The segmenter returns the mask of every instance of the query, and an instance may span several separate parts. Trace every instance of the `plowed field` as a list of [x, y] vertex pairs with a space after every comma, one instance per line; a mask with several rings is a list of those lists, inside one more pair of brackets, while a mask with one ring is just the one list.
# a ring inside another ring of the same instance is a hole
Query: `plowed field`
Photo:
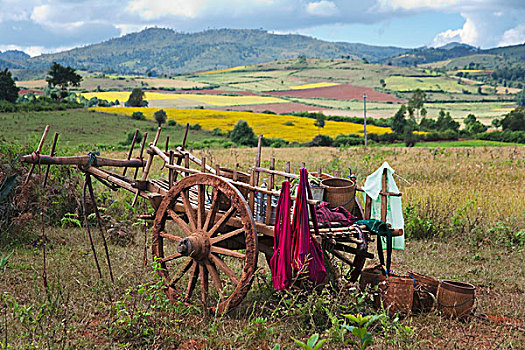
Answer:
[[386, 93], [378, 92], [370, 88], [356, 86], [346, 84], [342, 85], [308, 89], [294, 90], [276, 91], [264, 92], [267, 94], [278, 96], [284, 96], [308, 98], [321, 98], [343, 100], [363, 100], [363, 94], [367, 94], [367, 100], [381, 102], [405, 102], [405, 100], [397, 98], [394, 96]]

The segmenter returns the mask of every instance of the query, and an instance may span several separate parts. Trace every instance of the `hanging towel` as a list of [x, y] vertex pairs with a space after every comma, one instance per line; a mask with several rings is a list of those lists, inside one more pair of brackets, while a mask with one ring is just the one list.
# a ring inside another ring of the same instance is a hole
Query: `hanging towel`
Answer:
[[[370, 219], [381, 219], [381, 198], [380, 193], [382, 189], [382, 175], [385, 168], [387, 171], [387, 191], [390, 192], [399, 193], [399, 190], [394, 180], [393, 175], [395, 171], [391, 168], [387, 162], [384, 162], [382, 166], [373, 173], [367, 177], [364, 187], [364, 192], [365, 200], [366, 202], [366, 195], [370, 196], [372, 200], [371, 216]], [[404, 222], [402, 210], [401, 198], [399, 197], [387, 196], [387, 213], [386, 222], [390, 224], [393, 229], [404, 229]], [[393, 237], [393, 249], [404, 250], [405, 246], [405, 236], [401, 236]], [[382, 243], [383, 249], [386, 249], [387, 243], [386, 237], [382, 237]]]
[[276, 216], [274, 232], [274, 252], [271, 258], [270, 263], [272, 278], [272, 284], [275, 289], [282, 290], [288, 288], [292, 280], [292, 234], [290, 218], [291, 199], [290, 196], [290, 183], [284, 180], [276, 209]]
[[[320, 284], [325, 280], [327, 273], [324, 264], [324, 259], [322, 250], [319, 244], [310, 234], [308, 209], [307, 198], [307, 191], [309, 191], [308, 172], [303, 167], [300, 171], [300, 177], [293, 217], [292, 230], [292, 236], [293, 258], [292, 265], [295, 272], [300, 273], [307, 272], [309, 280], [316, 284]], [[315, 211], [311, 214], [315, 217]]]

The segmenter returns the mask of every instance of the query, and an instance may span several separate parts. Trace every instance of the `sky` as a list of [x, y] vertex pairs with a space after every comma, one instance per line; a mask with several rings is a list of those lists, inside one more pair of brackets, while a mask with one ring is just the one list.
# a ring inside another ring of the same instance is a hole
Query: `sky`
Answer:
[[103, 41], [150, 27], [170, 28], [180, 32], [194, 32], [210, 29], [228, 28], [243, 29], [263, 29], [276, 34], [294, 33], [308, 35], [322, 40], [353, 42], [384, 46], [396, 46], [410, 48], [425, 46], [438, 47], [450, 42], [459, 42], [482, 48], [520, 44], [525, 43], [525, 0], [68, 0], [0, 0], [0, 51], [20, 49], [33, 56], [60, 51]]

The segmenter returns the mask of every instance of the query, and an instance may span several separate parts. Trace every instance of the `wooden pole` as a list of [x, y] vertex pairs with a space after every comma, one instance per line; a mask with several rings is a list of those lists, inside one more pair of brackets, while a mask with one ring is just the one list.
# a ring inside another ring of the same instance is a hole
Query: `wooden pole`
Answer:
[[[28, 163], [47, 165], [76, 165], [84, 167], [90, 162], [91, 157], [86, 155], [86, 156], [55, 157], [53, 157], [46, 155], [39, 155], [35, 156], [36, 153], [32, 153], [34, 154], [22, 156], [20, 161]], [[96, 166], [99, 167], [103, 166], [122, 167], [134, 167], [138, 168], [144, 166], [144, 161], [137, 159], [125, 160], [96, 157], [97, 162]]]
[[[135, 143], [138, 136], [139, 130], [137, 129], [134, 134], [131, 144], [129, 152], [127, 156], [127, 160], [130, 160], [131, 158]], [[123, 176], [125, 176], [127, 171], [127, 167], [125, 167], [123, 171]]]
[[[153, 157], [154, 159], [154, 154], [150, 152], [149, 158], [143, 173], [141, 181], [146, 181], [150, 170], [152, 165]], [[161, 128], [162, 127], [158, 127], [154, 140], [153, 144], [155, 147], [157, 143], [160, 136]], [[139, 189], [137, 189], [137, 191], [131, 205], [132, 205], [133, 208], [137, 200], [139, 193]]]
[[[169, 168], [169, 189], [170, 187], [170, 190], [174, 183], [174, 170], [171, 168]], [[170, 150], [169, 153], [169, 165], [173, 165], [174, 161], [174, 152]]]
[[[381, 196], [381, 220], [385, 222], [386, 222], [387, 216], [387, 196]], [[382, 192], [387, 192], [387, 169], [384, 169], [382, 176]]]
[[[46, 125], [45, 129], [39, 144], [36, 151], [35, 152], [36, 155], [39, 155], [43, 147], [45, 140], [50, 129], [50, 125]], [[27, 184], [34, 170], [35, 166], [37, 162], [34, 162], [30, 170], [24, 183], [25, 184]]]
[[[267, 226], [271, 224], [272, 210], [272, 195], [268, 194], [266, 200], [267, 198], [266, 209], [266, 218], [265, 222]], [[268, 190], [272, 191], [274, 187], [274, 174], [269, 174], [268, 189]], [[271, 158], [270, 161], [270, 170], [274, 170], [275, 166], [275, 158]]]
[[[262, 140], [263, 136], [264, 135], [260, 134], [258, 140], [257, 150], [256, 157], [255, 167], [258, 168], [260, 167], [261, 163], [262, 142]], [[257, 186], [258, 186], [259, 182], [259, 173], [256, 169], [255, 171], [254, 184], [252, 185]]]
[[[50, 153], [50, 157], [53, 157], [55, 154], [55, 150], [57, 143], [59, 134], [57, 133], [55, 133], [51, 149]], [[46, 186], [48, 177], [50, 169], [50, 165], [48, 163], [46, 170], [45, 177], [44, 175], [43, 188], [47, 187]]]
[[[143, 138], [141, 145], [140, 152], [139, 150], [139, 155], [138, 159], [142, 161], [144, 159], [142, 159], [145, 146], [146, 141], [148, 134], [149, 133], [145, 132]], [[138, 172], [138, 168], [136, 168], [134, 175], [134, 179], [138, 178], [137, 177]]]

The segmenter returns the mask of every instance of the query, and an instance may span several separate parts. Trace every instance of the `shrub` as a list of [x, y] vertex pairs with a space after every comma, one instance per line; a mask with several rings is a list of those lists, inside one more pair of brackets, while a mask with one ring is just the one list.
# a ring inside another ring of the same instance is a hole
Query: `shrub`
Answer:
[[316, 135], [313, 140], [306, 144], [306, 145], [311, 147], [320, 146], [332, 146], [333, 142], [333, 139], [326, 135]]
[[245, 120], [239, 120], [230, 134], [230, 137], [232, 141], [240, 145], [253, 146], [257, 146], [257, 139], [253, 130], [248, 124]]
[[131, 118], [135, 120], [146, 120], [146, 118], [143, 113], [139, 111], [134, 111], [131, 117]]
[[175, 120], [174, 119], [170, 119], [168, 122], [168, 125], [171, 126], [176, 126], [177, 124]]
[[201, 130], [202, 128], [200, 124], [192, 124], [194, 125], [190, 125], [189, 128], [191, 130]]
[[159, 127], [164, 123], [165, 123], [167, 119], [167, 115], [165, 111], [161, 109], [161, 110], [156, 111], [153, 115]]

